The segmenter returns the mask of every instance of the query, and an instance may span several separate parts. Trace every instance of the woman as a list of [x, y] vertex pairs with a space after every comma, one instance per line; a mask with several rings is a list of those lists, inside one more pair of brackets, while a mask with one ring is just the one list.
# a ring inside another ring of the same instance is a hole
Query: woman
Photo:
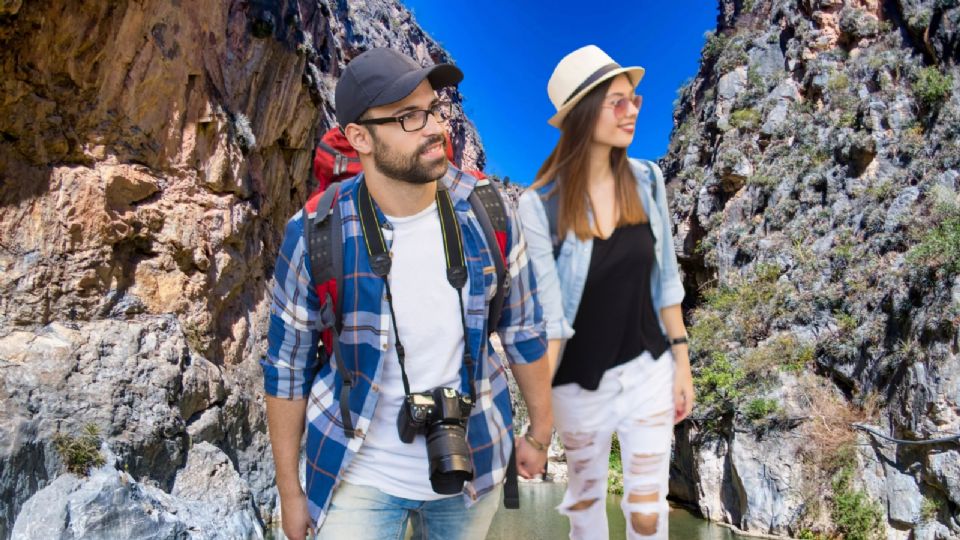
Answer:
[[632, 141], [641, 98], [633, 92], [645, 72], [641, 67], [622, 68], [600, 49], [592, 45], [578, 49], [561, 60], [548, 83], [548, 95], [558, 111], [548, 122], [562, 131], [558, 143], [540, 169], [537, 180], [520, 198], [520, 215], [534, 267], [549, 338], [548, 358], [554, 370], [553, 399], [556, 428], [567, 451], [569, 486], [559, 510], [571, 520], [571, 538], [608, 538], [605, 506], [609, 453], [613, 431], [618, 433], [623, 463], [624, 495], [622, 506], [628, 525], [627, 538], [667, 538], [667, 488], [673, 425], [689, 415], [694, 399], [685, 328], [679, 307], [684, 294], [676, 261], [662, 173], [653, 162], [628, 159], [626, 149]]

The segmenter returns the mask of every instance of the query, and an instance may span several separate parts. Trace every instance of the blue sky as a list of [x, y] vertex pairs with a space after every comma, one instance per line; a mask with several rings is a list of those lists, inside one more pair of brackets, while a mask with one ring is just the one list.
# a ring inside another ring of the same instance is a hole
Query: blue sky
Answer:
[[641, 65], [647, 72], [637, 91], [645, 98], [630, 156], [657, 159], [666, 152], [672, 125], [672, 105], [679, 87], [696, 73], [705, 32], [716, 28], [717, 4], [714, 0], [692, 0], [595, 2], [494, 0], [478, 1], [403, 0], [421, 26], [450, 53], [466, 76], [461, 84], [465, 110], [479, 130], [487, 155], [487, 171], [528, 185], [559, 137], [559, 132], [545, 122], [555, 112], [546, 94], [546, 84], [557, 62], [568, 53], [586, 44], [597, 44], [623, 66]]

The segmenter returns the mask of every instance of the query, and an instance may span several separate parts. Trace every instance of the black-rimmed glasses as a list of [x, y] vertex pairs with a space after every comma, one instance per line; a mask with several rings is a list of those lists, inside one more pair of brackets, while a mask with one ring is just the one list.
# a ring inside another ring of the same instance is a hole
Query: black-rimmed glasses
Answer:
[[359, 125], [372, 124], [384, 124], [397, 122], [404, 131], [409, 132], [417, 131], [425, 127], [428, 119], [428, 114], [432, 114], [441, 123], [445, 122], [451, 117], [452, 111], [452, 104], [448, 101], [439, 101], [431, 105], [430, 109], [424, 109], [414, 110], [395, 117], [372, 118], [356, 121]]

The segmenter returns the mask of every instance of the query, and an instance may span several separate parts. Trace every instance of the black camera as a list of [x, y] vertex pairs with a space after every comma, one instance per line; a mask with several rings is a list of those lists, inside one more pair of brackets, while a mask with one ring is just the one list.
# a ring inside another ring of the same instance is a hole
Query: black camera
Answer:
[[407, 394], [398, 415], [397, 424], [400, 439], [405, 443], [412, 443], [417, 434], [424, 434], [426, 438], [431, 486], [437, 494], [455, 494], [461, 492], [464, 482], [473, 478], [473, 470], [469, 448], [466, 441], [466, 426], [473, 404], [472, 399], [451, 388], [438, 387], [429, 392]]

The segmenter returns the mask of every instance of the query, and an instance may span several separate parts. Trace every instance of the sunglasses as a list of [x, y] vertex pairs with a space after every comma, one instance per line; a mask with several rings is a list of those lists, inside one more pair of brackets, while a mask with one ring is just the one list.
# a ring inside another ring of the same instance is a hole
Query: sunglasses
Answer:
[[614, 100], [607, 101], [602, 108], [612, 108], [615, 116], [619, 119], [626, 115], [631, 103], [639, 111], [643, 100], [642, 95], [635, 95], [627, 97], [621, 97]]

